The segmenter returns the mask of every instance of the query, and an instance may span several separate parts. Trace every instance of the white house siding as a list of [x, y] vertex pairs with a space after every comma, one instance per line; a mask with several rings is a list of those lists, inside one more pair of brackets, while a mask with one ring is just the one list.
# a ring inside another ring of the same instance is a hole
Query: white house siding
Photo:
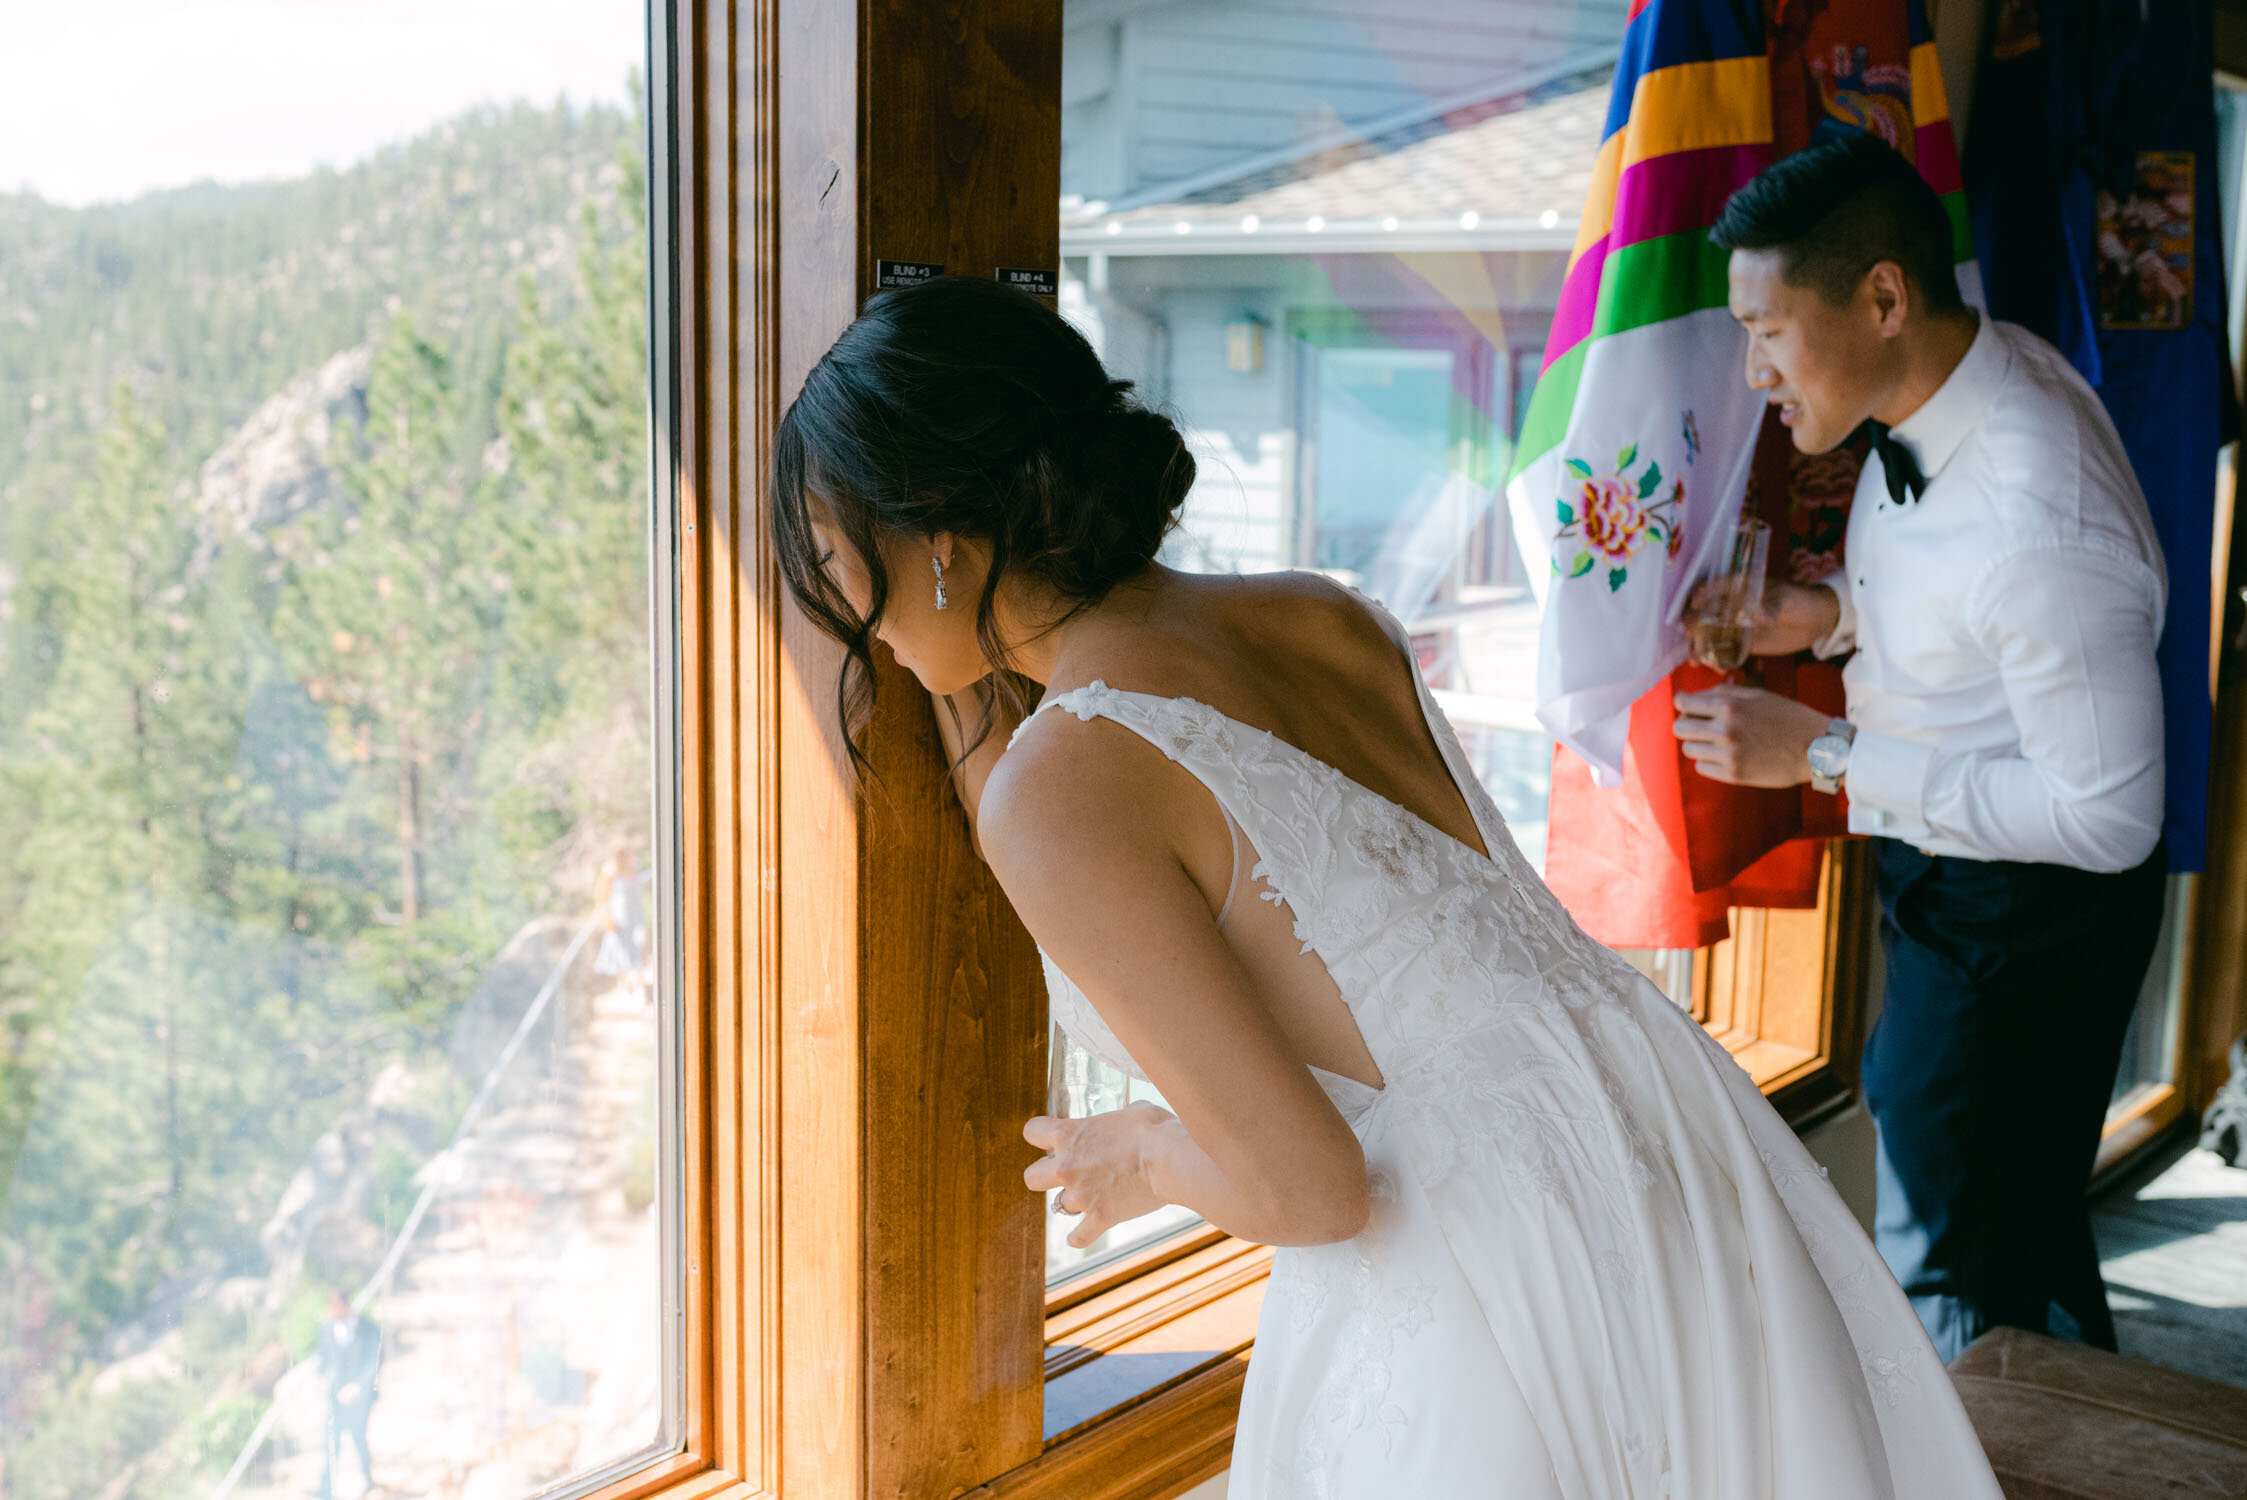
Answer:
[[1526, 86], [1590, 45], [1611, 44], [1622, 28], [1625, 0], [1420, 0], [1409, 7], [1379, 0], [1209, 0], [1198, 3], [1135, 3], [1131, 0], [1074, 0], [1067, 8], [1064, 47], [1063, 192], [1103, 200], [1136, 194], [1426, 103], [1487, 87]]
[[[1196, 457], [1198, 472], [1181, 527], [1170, 550], [1178, 565], [1215, 571], [1266, 571], [1291, 565], [1289, 489], [1294, 435], [1286, 414], [1285, 347], [1277, 332], [1280, 313], [1269, 287], [1188, 284], [1169, 289], [1161, 299], [1164, 321], [1171, 331], [1168, 399]], [[1230, 371], [1225, 364], [1225, 323], [1251, 313], [1269, 326], [1263, 370], [1251, 373]], [[1238, 272], [1211, 266], [1203, 274], [1222, 279]]]
[[[1290, 310], [1342, 307], [1362, 310], [1451, 307], [1497, 343], [1541, 336], [1562, 272], [1562, 256], [1545, 253], [1305, 257], [1191, 256], [1074, 258], [1065, 265], [1063, 307], [1092, 336], [1112, 374], [1135, 381], [1145, 399], [1166, 409], [1184, 430], [1200, 470], [1171, 559], [1181, 566], [1248, 572], [1290, 566], [1295, 408], [1293, 353], [1285, 329]], [[1266, 323], [1264, 369], [1251, 374], [1226, 368], [1224, 325], [1246, 314]]]

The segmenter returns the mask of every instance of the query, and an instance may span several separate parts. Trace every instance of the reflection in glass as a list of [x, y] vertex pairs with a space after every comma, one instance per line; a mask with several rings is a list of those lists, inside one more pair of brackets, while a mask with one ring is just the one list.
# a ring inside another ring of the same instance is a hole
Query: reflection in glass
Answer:
[[1456, 359], [1450, 350], [1376, 347], [1330, 347], [1306, 362], [1315, 457], [1305, 518], [1311, 535], [1304, 549], [1310, 566], [1357, 584], [1403, 549], [1418, 521], [1436, 509], [1451, 477], [1451, 405]]
[[[1536, 376], [1599, 141], [1627, 0], [1529, 6], [1406, 8], [1346, 0], [1314, 7], [1189, 4], [1146, 8], [1072, 4], [1065, 9], [1061, 306], [1113, 370], [1182, 421], [1201, 471], [1163, 560], [1198, 571], [1321, 570], [1366, 590], [1408, 624], [1419, 665], [1526, 855], [1543, 865], [1553, 744], [1534, 717], [1538, 610], [1499, 490]], [[1692, 954], [1635, 956], [1675, 999], [1690, 1000]], [[1057, 1252], [1049, 1272], [1075, 1268]]]
[[2167, 882], [2165, 911], [2151, 961], [2127, 1028], [2110, 1097], [2110, 1110], [2123, 1109], [2145, 1097], [2148, 1090], [2174, 1083], [2184, 1004], [2186, 968], [2192, 899], [2197, 875], [2171, 875]]
[[[1079, 1047], [1057, 1026], [1050, 1035], [1049, 1114], [1076, 1119], [1143, 1101], [1164, 1106], [1162, 1095], [1148, 1083], [1128, 1076]], [[1079, 1221], [1058, 1211], [1059, 1189], [1049, 1191], [1046, 1225], [1046, 1266], [1049, 1286], [1094, 1270], [1200, 1221], [1197, 1215], [1174, 1205], [1113, 1228], [1086, 1248], [1071, 1247], [1066, 1240]]]
[[[465, 0], [446, 14], [462, 40], [566, 20], [570, 46], [517, 56], [495, 47], [480, 79], [428, 57], [428, 34], [377, 8], [312, 7], [271, 38], [272, 92], [215, 88], [239, 24], [229, 8], [179, 0], [146, 38], [119, 27], [73, 85], [139, 122], [149, 176], [77, 190], [65, 155], [0, 156], [0, 179], [57, 185], [0, 201], [0, 1493], [62, 1500], [363, 1494], [512, 1498], [615, 1464], [666, 1439], [666, 1260], [677, 1175], [658, 1045], [670, 1009], [663, 835], [652, 820], [653, 723], [644, 121], [630, 79], [645, 56], [645, 10], [627, 0]], [[165, 78], [144, 98], [113, 81]]]

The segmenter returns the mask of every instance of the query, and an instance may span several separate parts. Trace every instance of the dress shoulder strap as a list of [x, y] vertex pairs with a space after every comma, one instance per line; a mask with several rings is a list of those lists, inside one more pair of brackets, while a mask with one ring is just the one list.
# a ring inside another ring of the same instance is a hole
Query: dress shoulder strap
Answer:
[[1435, 742], [1440, 758], [1464, 800], [1486, 850], [1497, 859], [1502, 843], [1511, 846], [1511, 836], [1500, 813], [1460, 743], [1456, 731], [1442, 711], [1417, 662], [1410, 631], [1396, 615], [1378, 601], [1349, 585], [1342, 585], [1368, 613], [1397, 648], [1411, 676], [1422, 716]]
[[1124, 696], [1109, 688], [1103, 680], [1095, 679], [1081, 687], [1061, 693], [1041, 703], [1016, 726], [1009, 738], [1009, 746], [1016, 742], [1037, 718], [1048, 710], [1059, 707], [1073, 714], [1081, 721], [1087, 721], [1110, 710]]
[[1038, 705], [1018, 723], [1010, 735], [1008, 742], [1009, 748], [1018, 741], [1036, 719], [1048, 709], [1055, 706], [1061, 700], [1057, 698], [1049, 700]]

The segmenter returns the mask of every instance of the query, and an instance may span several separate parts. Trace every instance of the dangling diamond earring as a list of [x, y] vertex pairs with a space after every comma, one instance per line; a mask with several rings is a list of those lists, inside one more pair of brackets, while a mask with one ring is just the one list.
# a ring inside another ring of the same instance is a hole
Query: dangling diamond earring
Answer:
[[932, 553], [931, 561], [935, 576], [935, 608], [939, 611], [945, 610], [949, 604], [946, 590], [943, 561]]

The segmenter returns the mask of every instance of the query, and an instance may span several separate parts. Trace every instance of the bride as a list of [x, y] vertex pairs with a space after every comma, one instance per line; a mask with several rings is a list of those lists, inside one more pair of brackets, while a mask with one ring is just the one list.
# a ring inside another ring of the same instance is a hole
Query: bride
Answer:
[[1169, 1103], [1024, 1126], [1041, 1155], [1024, 1178], [1080, 1218], [1073, 1245], [1170, 1203], [1277, 1251], [1240, 1413], [1229, 1493], [1237, 1500], [1655, 1500], [1998, 1500], [1999, 1490], [1945, 1373], [1900, 1291], [1822, 1172], [1722, 1047], [1624, 961], [1580, 932], [1521, 855], [1423, 684], [1400, 626], [1370, 601], [1312, 574], [1197, 577], [1154, 561], [1195, 473], [1173, 424], [1136, 404], [1071, 327], [1025, 293], [961, 277], [880, 295], [815, 367], [777, 432], [771, 522], [784, 578], [809, 617], [846, 646], [845, 728], [867, 709], [876, 640], [934, 693], [979, 848], [1045, 955], [1054, 1015], [1086, 1049], [1155, 1086]]

